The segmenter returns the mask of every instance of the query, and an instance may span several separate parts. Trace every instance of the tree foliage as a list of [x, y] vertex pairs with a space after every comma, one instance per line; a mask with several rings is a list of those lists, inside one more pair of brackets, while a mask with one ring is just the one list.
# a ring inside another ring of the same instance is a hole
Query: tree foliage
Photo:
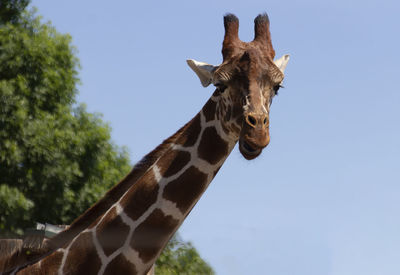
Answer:
[[156, 263], [155, 274], [170, 275], [195, 275], [199, 274], [206, 275], [211, 275], [215, 274], [211, 267], [200, 257], [196, 249], [192, 245], [191, 243], [183, 242], [178, 234], [172, 239], [171, 239], [163, 253], [161, 254]]
[[[102, 120], [100, 115], [87, 112], [83, 104], [78, 105], [74, 100], [77, 93], [79, 63], [69, 35], [59, 34], [49, 23], [45, 24], [32, 12], [23, 11], [30, 1], [26, 0], [1, 0], [0, 5], [0, 236], [20, 235], [27, 227], [32, 227], [35, 222], [47, 222], [55, 224], [69, 224], [103, 195], [111, 186], [119, 181], [130, 169], [129, 159], [126, 149], [117, 146], [110, 141], [110, 128]], [[174, 237], [157, 262], [157, 274], [213, 274], [211, 268], [202, 260], [193, 246]]]
[[4, 1], [0, 1], [0, 24], [4, 24], [8, 22], [17, 23], [20, 17], [20, 16], [30, 1], [28, 0], [2, 0]]
[[[32, 225], [34, 221], [68, 224], [92, 204], [108, 189], [126, 174], [130, 168], [127, 152], [110, 142], [110, 129], [101, 119], [99, 115], [88, 113], [83, 105], [75, 106], [76, 87], [78, 83], [77, 69], [78, 63], [69, 35], [60, 35], [48, 24], [42, 24], [39, 18], [27, 12], [17, 24], [7, 23], [0, 28], [0, 190], [1, 204], [14, 206], [12, 213], [1, 213], [0, 233], [21, 233], [22, 229]], [[17, 194], [18, 200], [8, 195]]]

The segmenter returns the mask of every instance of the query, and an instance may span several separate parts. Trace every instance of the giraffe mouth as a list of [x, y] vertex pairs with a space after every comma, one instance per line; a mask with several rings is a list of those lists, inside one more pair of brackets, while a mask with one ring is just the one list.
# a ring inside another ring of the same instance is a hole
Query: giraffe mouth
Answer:
[[255, 158], [261, 154], [262, 149], [256, 147], [250, 144], [244, 140], [240, 139], [239, 142], [239, 149], [241, 153], [247, 160], [251, 160]]

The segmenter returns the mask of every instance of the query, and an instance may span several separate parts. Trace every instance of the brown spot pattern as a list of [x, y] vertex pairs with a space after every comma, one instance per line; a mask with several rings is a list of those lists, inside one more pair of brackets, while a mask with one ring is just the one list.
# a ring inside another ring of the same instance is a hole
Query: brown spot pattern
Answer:
[[101, 261], [98, 256], [92, 240], [92, 236], [90, 232], [85, 232], [78, 237], [71, 246], [67, 256], [65, 264], [63, 270], [64, 274], [97, 274], [99, 270], [101, 265]]
[[229, 106], [228, 105], [225, 116], [225, 121], [229, 121], [231, 118], [232, 108]]
[[107, 266], [104, 272], [105, 275], [110, 275], [121, 274], [121, 275], [125, 274], [129, 274], [133, 275], [138, 273], [134, 265], [130, 262], [121, 254], [120, 254], [112, 260]]
[[152, 170], [150, 170], [137, 182], [136, 182], [122, 199], [120, 203], [125, 212], [131, 219], [136, 220], [153, 204], [156, 202], [159, 188], [158, 184], [155, 178]]
[[228, 152], [228, 145], [219, 135], [214, 127], [209, 127], [204, 130], [198, 149], [198, 156], [212, 164], [218, 163]]
[[189, 152], [173, 150], [172, 151], [162, 157], [157, 163], [158, 166], [160, 170], [161, 175], [164, 177], [169, 177], [175, 174], [181, 170], [190, 160], [191, 157]]
[[209, 99], [207, 103], [205, 105], [202, 110], [205, 118], [206, 122], [211, 121], [215, 119], [216, 109], [216, 102], [212, 101], [214, 100]]
[[163, 248], [179, 224], [179, 221], [175, 219], [170, 216], [166, 216], [160, 209], [155, 209], [136, 229], [133, 234], [130, 244], [133, 249], [139, 252], [139, 257], [146, 263], [153, 259]]
[[106, 256], [112, 255], [112, 253], [123, 245], [126, 239], [129, 232], [129, 226], [122, 221], [121, 217], [117, 215], [115, 206], [107, 215], [98, 226], [96, 230], [97, 237], [102, 248]]
[[201, 127], [201, 125], [200, 114], [197, 114], [192, 120], [187, 128], [178, 139], [176, 143], [181, 145], [185, 147], [189, 147], [193, 146], [196, 142], [200, 133]]
[[64, 252], [55, 252], [41, 262], [40, 269], [38, 274], [55, 274], [58, 270], [61, 264]]
[[88, 226], [88, 229], [92, 229], [94, 227], [98, 224], [102, 217], [102, 215], [100, 215], [93, 223]]
[[214, 178], [219, 171], [222, 166], [220, 166], [214, 171], [213, 178]]
[[238, 107], [237, 104], [234, 104], [232, 107], [232, 114], [233, 118], [236, 118], [242, 115], [243, 115], [243, 107], [239, 105]]
[[64, 246], [69, 241], [73, 239], [78, 234], [90, 225], [96, 225], [98, 222], [93, 223], [101, 213], [104, 213], [111, 208], [113, 204], [121, 198], [124, 194], [139, 178], [143, 176], [150, 166], [169, 149], [171, 144], [176, 142], [181, 133], [186, 130], [190, 123], [189, 121], [174, 134], [165, 140], [152, 151], [142, 158], [142, 161], [136, 164], [132, 170], [120, 183], [116, 185], [107, 192], [104, 197], [95, 204], [82, 215], [75, 220], [68, 229], [58, 234], [48, 241], [46, 244], [49, 250]]
[[240, 133], [240, 128], [236, 125], [238, 124], [232, 123], [231, 125], [232, 131], [237, 132], [235, 133]]
[[243, 121], [243, 117], [242, 116], [238, 116], [236, 119], [236, 124], [238, 125], [242, 125]]
[[229, 130], [225, 124], [226, 123], [221, 123], [222, 128], [225, 134], [228, 135], [229, 135], [230, 131]]
[[204, 191], [206, 187], [207, 179], [207, 175], [201, 172], [197, 167], [191, 166], [183, 173], [176, 179], [168, 183], [164, 190], [163, 197], [166, 199], [176, 203], [177, 207], [184, 213], [188, 210], [193, 203]]

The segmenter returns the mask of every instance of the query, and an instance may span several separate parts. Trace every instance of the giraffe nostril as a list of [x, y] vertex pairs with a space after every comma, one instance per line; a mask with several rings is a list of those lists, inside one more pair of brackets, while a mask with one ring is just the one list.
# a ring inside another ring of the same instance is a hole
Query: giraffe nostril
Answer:
[[248, 125], [249, 124], [254, 127], [256, 126], [257, 122], [256, 118], [255, 118], [251, 115], [248, 115], [247, 118]]
[[264, 118], [264, 122], [263, 120], [264, 125], [267, 124], [267, 118]]

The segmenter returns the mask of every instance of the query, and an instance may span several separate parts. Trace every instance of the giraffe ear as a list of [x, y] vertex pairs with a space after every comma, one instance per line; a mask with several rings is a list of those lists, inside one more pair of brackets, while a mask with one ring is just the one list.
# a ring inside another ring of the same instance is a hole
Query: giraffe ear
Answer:
[[274, 61], [275, 65], [280, 69], [283, 74], [284, 72], [284, 71], [289, 61], [290, 57], [287, 53], [286, 55], [284, 55], [280, 58]]
[[188, 59], [190, 60], [187, 60], [187, 63], [192, 70], [196, 73], [200, 80], [203, 87], [207, 87], [208, 86], [212, 83], [213, 75], [218, 66], [211, 65], [207, 63], [201, 62], [192, 59]]

